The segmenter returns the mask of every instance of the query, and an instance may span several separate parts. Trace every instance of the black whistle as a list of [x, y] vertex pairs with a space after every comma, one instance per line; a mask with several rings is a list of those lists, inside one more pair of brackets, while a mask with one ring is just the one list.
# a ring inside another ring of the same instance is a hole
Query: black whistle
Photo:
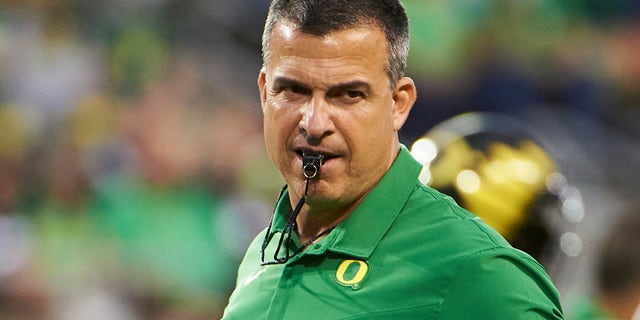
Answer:
[[302, 166], [304, 176], [309, 179], [312, 179], [318, 176], [320, 169], [320, 167], [323, 163], [324, 159], [324, 155], [322, 154], [311, 153], [303, 152], [302, 157], [303, 157]]

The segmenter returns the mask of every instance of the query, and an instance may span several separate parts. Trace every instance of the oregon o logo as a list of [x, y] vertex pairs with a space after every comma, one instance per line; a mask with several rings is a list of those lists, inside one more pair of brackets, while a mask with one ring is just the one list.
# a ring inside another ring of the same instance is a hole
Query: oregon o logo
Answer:
[[336, 279], [339, 284], [346, 286], [350, 286], [354, 289], [358, 289], [362, 281], [366, 275], [368, 271], [368, 266], [366, 262], [359, 260], [353, 260], [344, 260], [338, 267], [336, 273]]

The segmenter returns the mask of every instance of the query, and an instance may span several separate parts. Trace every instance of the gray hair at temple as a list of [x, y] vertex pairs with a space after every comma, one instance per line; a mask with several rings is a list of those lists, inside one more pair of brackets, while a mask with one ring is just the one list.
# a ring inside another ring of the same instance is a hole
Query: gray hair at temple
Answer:
[[273, 0], [270, 6], [262, 38], [262, 49], [264, 63], [269, 59], [269, 46], [271, 34], [276, 23], [283, 21], [292, 22], [301, 32], [320, 36], [324, 36], [334, 32], [362, 26], [375, 25], [381, 28], [385, 33], [388, 45], [388, 58], [386, 69], [393, 87], [404, 75], [409, 48], [409, 32], [408, 19], [404, 8], [399, 0]]

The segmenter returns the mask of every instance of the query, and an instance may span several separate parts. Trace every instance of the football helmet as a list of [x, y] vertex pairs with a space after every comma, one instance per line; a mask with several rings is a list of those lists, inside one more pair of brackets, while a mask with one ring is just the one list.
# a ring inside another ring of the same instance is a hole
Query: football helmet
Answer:
[[549, 142], [525, 122], [511, 116], [495, 113], [473, 112], [459, 115], [438, 124], [413, 143], [410, 149], [413, 156], [424, 165], [419, 180], [452, 197], [463, 207], [477, 215], [501, 234], [514, 246], [530, 254], [547, 266], [560, 256], [567, 257], [577, 257], [582, 251], [582, 240], [572, 229], [585, 216], [581, 193], [576, 188], [571, 186], [548, 151]]

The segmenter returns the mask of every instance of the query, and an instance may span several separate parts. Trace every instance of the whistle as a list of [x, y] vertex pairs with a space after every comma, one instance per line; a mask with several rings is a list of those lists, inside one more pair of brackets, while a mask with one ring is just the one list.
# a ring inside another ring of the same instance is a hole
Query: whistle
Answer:
[[312, 179], [318, 176], [320, 170], [320, 166], [324, 163], [324, 155], [322, 154], [311, 153], [303, 152], [302, 157], [303, 157], [302, 166], [304, 176], [308, 179]]

